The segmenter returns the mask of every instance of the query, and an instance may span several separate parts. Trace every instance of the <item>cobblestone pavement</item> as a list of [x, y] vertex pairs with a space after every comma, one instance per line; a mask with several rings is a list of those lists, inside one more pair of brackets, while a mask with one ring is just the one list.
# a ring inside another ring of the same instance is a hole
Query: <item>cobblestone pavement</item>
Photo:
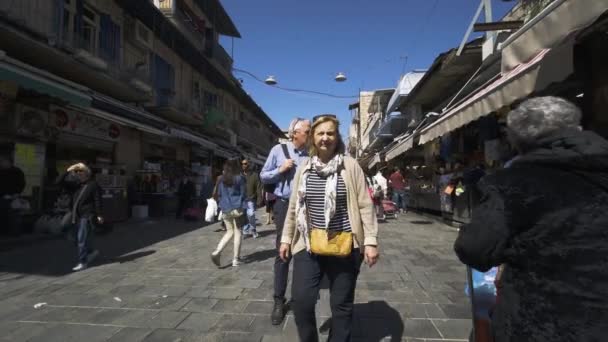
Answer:
[[[98, 237], [96, 243], [103, 255], [89, 269], [78, 273], [69, 272], [75, 261], [75, 247], [65, 240], [49, 240], [0, 252], [0, 341], [129, 341], [297, 341], [296, 328], [291, 313], [281, 326], [271, 326], [269, 316], [272, 306], [272, 278], [274, 226], [264, 226], [259, 229], [261, 237], [256, 239], [247, 238], [242, 245], [243, 265], [237, 268], [229, 267], [232, 243], [227, 248], [222, 262], [225, 267], [218, 269], [210, 262], [209, 255], [222, 235], [218, 223], [202, 227], [196, 223], [177, 222], [168, 220], [123, 224], [109, 235]], [[381, 258], [378, 265], [371, 269], [364, 265], [357, 285], [354, 336], [355, 341], [466, 341], [471, 327], [469, 302], [464, 295], [465, 268], [458, 262], [452, 251], [456, 230], [415, 214], [407, 214], [380, 225]], [[327, 290], [322, 290], [317, 312], [321, 334], [327, 334], [327, 322], [330, 315]]]

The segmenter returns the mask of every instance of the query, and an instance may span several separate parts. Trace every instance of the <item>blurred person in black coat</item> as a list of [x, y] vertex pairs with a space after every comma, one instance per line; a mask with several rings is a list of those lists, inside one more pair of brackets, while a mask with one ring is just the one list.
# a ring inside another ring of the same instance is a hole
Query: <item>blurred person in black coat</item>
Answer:
[[501, 298], [495, 310], [492, 324], [495, 341], [573, 341], [605, 341], [608, 330], [608, 141], [594, 133], [580, 129], [581, 112], [575, 105], [563, 99], [554, 97], [541, 97], [527, 100], [509, 114], [507, 119], [509, 139], [519, 153], [512, 165], [482, 179], [479, 184], [482, 198], [478, 207], [474, 209], [471, 222], [462, 228], [455, 243], [455, 251], [462, 262], [482, 272], [503, 263]]

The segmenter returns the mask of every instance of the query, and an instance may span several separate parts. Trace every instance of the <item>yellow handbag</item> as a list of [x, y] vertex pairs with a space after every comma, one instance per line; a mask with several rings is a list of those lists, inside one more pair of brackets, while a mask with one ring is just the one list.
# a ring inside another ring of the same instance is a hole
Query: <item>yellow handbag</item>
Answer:
[[351, 255], [353, 244], [353, 239], [352, 232], [342, 231], [332, 231], [320, 228], [313, 228], [310, 232], [310, 240], [311, 250], [313, 254], [324, 256], [346, 257]]

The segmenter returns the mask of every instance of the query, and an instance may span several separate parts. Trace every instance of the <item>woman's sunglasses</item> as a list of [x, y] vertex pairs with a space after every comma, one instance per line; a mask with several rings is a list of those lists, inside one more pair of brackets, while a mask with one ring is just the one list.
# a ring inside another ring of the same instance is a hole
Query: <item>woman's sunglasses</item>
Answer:
[[330, 118], [337, 119], [337, 116], [333, 114], [322, 114], [313, 117], [313, 123], [322, 118], [328, 117]]

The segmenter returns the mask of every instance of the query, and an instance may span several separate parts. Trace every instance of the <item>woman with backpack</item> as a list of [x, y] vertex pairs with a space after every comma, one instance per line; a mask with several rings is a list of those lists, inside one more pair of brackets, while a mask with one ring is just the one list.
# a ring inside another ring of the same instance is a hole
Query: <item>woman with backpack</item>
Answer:
[[246, 183], [245, 179], [240, 173], [238, 165], [236, 160], [229, 160], [224, 164], [223, 173], [218, 180], [217, 184], [216, 199], [223, 214], [223, 221], [226, 228], [226, 232], [220, 241], [216, 249], [211, 255], [211, 260], [216, 266], [220, 267], [220, 257], [221, 253], [231, 239], [234, 237], [234, 250], [232, 266], [235, 267], [240, 265], [240, 247], [242, 239], [242, 235], [239, 224], [239, 219], [244, 213], [244, 206], [246, 199]]

